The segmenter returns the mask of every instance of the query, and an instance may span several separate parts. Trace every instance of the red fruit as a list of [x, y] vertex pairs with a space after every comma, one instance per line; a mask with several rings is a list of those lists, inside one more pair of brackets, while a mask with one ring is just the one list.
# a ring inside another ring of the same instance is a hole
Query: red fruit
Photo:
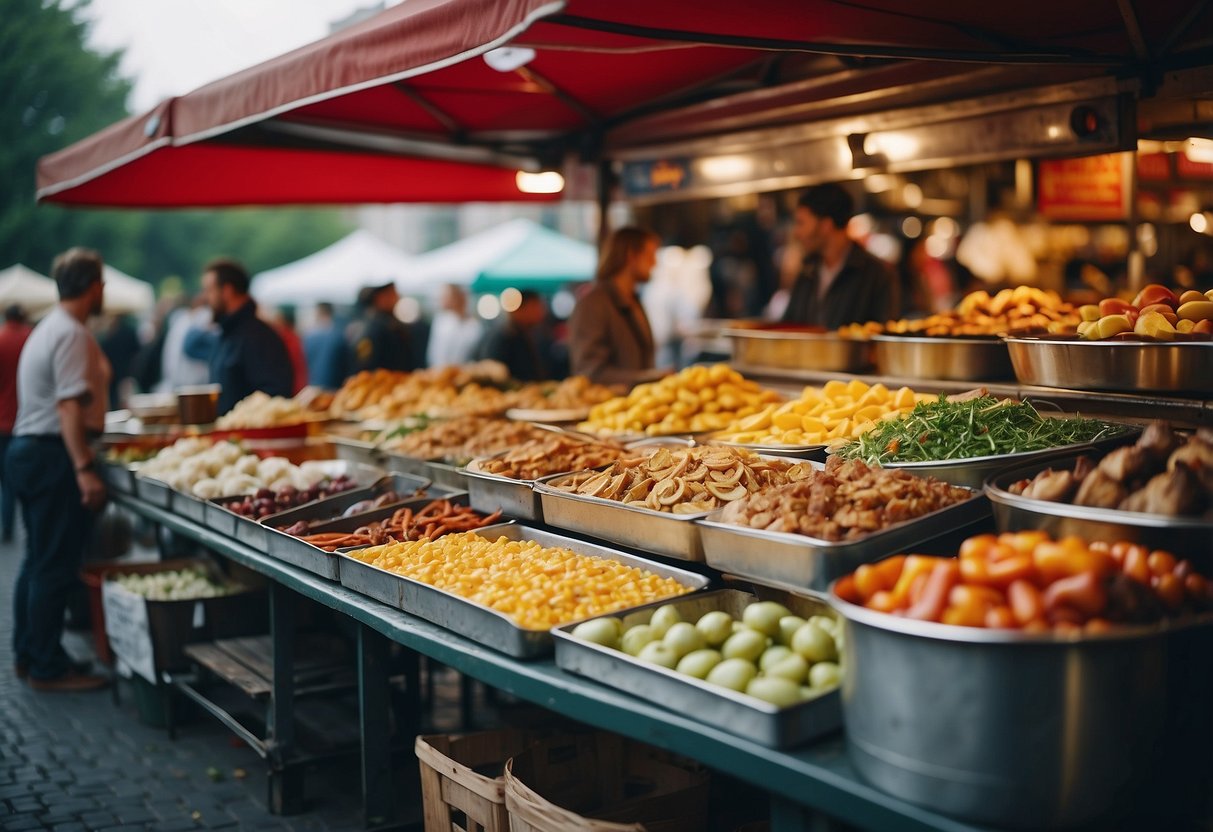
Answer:
[[1130, 304], [1119, 298], [1106, 298], [1098, 303], [1099, 312], [1101, 317], [1116, 314], [1124, 314], [1133, 308]]
[[1140, 309], [1156, 304], [1165, 303], [1174, 310], [1179, 304], [1179, 298], [1172, 290], [1160, 284], [1149, 284], [1141, 290], [1132, 303]]

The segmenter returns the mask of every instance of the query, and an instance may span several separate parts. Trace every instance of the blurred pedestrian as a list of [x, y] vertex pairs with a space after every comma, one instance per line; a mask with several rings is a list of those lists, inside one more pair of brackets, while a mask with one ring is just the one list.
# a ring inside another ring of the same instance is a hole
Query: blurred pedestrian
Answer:
[[440, 309], [433, 318], [427, 352], [427, 362], [430, 367], [462, 364], [471, 360], [478, 349], [484, 334], [480, 321], [468, 313], [467, 293], [460, 286], [449, 285], [444, 288]]
[[19, 357], [31, 331], [23, 307], [14, 304], [6, 308], [4, 325], [0, 329], [0, 538], [4, 542], [11, 542], [14, 536], [15, 508], [14, 488], [12, 483], [7, 483], [4, 477], [4, 457], [11, 439], [18, 408], [17, 391], [17, 373]]
[[571, 365], [572, 372], [603, 384], [632, 384], [660, 377], [663, 373], [654, 369], [655, 345], [648, 319], [637, 295], [637, 287], [648, 282], [656, 262], [659, 239], [654, 232], [635, 227], [624, 227], [613, 232], [605, 244], [593, 287], [578, 300], [569, 324]]
[[342, 385], [348, 374], [348, 349], [342, 330], [335, 320], [333, 306], [325, 301], [316, 305], [314, 324], [303, 337], [303, 345], [308, 371], [309, 384], [328, 390], [336, 390]]
[[[213, 321], [213, 316], [204, 296], [200, 293], [194, 297], [189, 306], [176, 309], [169, 315], [161, 353], [161, 379], [155, 389], [159, 392], [173, 392], [182, 387], [193, 387], [207, 384], [210, 376], [209, 361], [217, 336], [218, 328]], [[186, 353], [185, 344], [190, 332], [195, 330], [213, 335], [212, 340], [206, 341], [205, 353], [195, 358]]]
[[[203, 291], [219, 329], [218, 339], [213, 344], [210, 359], [210, 382], [221, 386], [217, 411], [219, 416], [227, 413], [235, 404], [254, 392], [260, 391], [272, 396], [290, 397], [295, 377], [289, 356], [282, 340], [272, 327], [258, 317], [256, 304], [249, 294], [249, 275], [242, 265], [233, 260], [221, 258], [212, 261], [205, 267], [202, 280]], [[194, 330], [186, 338], [186, 354], [196, 354], [191, 345], [207, 340]]]
[[127, 315], [110, 315], [105, 321], [98, 341], [111, 366], [112, 376], [109, 391], [109, 400], [112, 407], [120, 407], [123, 400], [122, 385], [126, 379], [131, 378], [135, 359], [141, 349], [141, 345], [135, 328]]
[[542, 296], [532, 291], [522, 291], [519, 307], [508, 314], [504, 321], [486, 334], [475, 353], [477, 359], [499, 361], [508, 368], [510, 376], [521, 381], [541, 381], [551, 378], [547, 353], [541, 340], [542, 327], [547, 317], [547, 308]]
[[289, 356], [293, 372], [292, 396], [296, 394], [308, 384], [308, 366], [302, 342], [296, 328], [296, 321], [295, 310], [290, 307], [280, 307], [271, 320], [271, 325], [282, 340]]
[[36, 327], [29, 337], [18, 364], [18, 411], [12, 440], [5, 459], [7, 481], [14, 483], [26, 526], [26, 553], [13, 594], [15, 674], [37, 691], [85, 691], [105, 686], [107, 681], [73, 662], [61, 643], [66, 605], [79, 580], [78, 576], [94, 513], [104, 505], [107, 493], [96, 468], [91, 440], [99, 438], [104, 428], [111, 371], [104, 353], [86, 326], [88, 318], [101, 312], [103, 299], [102, 259], [95, 251], [75, 247], [55, 258], [52, 270], [61, 301]]
[[357, 370], [384, 369], [398, 371], [411, 371], [417, 368], [410, 345], [409, 328], [395, 316], [395, 308], [400, 298], [394, 282], [376, 286], [366, 287], [359, 293], [359, 302], [364, 310], [364, 319], [354, 342], [354, 359]]

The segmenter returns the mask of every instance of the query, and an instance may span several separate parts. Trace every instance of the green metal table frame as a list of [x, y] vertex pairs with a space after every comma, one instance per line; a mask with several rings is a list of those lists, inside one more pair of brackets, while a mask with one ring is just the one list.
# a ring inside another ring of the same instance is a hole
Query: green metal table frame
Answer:
[[[481, 646], [454, 633], [373, 600], [255, 550], [209, 528], [128, 495], [114, 495], [115, 502], [265, 576], [273, 582], [275, 597], [285, 588], [359, 621], [358, 667], [361, 719], [364, 810], [369, 826], [388, 821], [392, 797], [390, 752], [385, 729], [387, 723], [387, 644], [392, 641], [495, 688], [578, 721], [682, 754], [766, 790], [771, 798], [773, 832], [808, 832], [825, 816], [866, 830], [972, 832], [980, 829], [884, 794], [861, 780], [847, 758], [840, 735], [791, 751], [773, 750], [678, 713], [561, 670], [549, 659], [525, 663]], [[271, 603], [271, 632], [274, 650], [271, 739], [276, 761], [288, 760], [293, 752], [291, 670], [292, 636], [290, 603]], [[290, 804], [290, 798], [281, 791], [297, 784], [276, 782], [271, 766], [271, 805]]]

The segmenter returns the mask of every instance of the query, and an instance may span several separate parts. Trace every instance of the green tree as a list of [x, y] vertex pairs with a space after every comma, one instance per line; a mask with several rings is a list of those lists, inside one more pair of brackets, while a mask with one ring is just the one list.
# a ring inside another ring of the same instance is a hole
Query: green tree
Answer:
[[128, 115], [127, 102], [132, 84], [119, 73], [120, 53], [99, 53], [88, 49], [88, 0], [0, 0], [0, 159], [0, 269], [18, 261], [45, 273], [56, 253], [74, 244], [95, 247], [117, 268], [154, 283], [174, 274], [192, 286], [204, 261], [221, 253], [241, 259], [255, 272], [298, 259], [342, 237], [350, 228], [332, 209], [255, 209], [195, 211], [151, 211], [71, 209], [34, 202], [37, 158], [60, 149]]

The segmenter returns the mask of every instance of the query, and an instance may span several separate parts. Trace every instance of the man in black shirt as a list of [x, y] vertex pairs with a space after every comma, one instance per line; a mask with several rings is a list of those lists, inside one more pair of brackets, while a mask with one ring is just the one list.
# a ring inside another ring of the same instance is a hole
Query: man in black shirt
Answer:
[[548, 361], [538, 341], [539, 329], [546, 318], [547, 310], [542, 297], [534, 291], [522, 291], [520, 304], [500, 326], [494, 328], [482, 339], [476, 354], [476, 358], [495, 360], [505, 364], [513, 378], [523, 381], [540, 381], [549, 379]]
[[366, 317], [353, 342], [354, 361], [358, 370], [384, 369], [398, 371], [412, 371], [418, 366], [413, 359], [408, 327], [395, 316], [395, 308], [400, 298], [394, 283], [388, 283], [380, 286], [366, 287], [359, 293], [359, 303], [366, 308]]
[[267, 323], [258, 318], [256, 304], [249, 295], [249, 276], [243, 266], [233, 260], [217, 259], [206, 265], [202, 280], [203, 293], [221, 330], [209, 360], [211, 382], [222, 386], [218, 403], [218, 415], [226, 413], [239, 401], [257, 390], [269, 395], [290, 397], [293, 384], [293, 368], [282, 340]]
[[891, 268], [850, 239], [846, 230], [853, 213], [853, 200], [846, 190], [834, 183], [808, 189], [801, 195], [795, 213], [794, 236], [806, 252], [804, 267], [794, 283], [783, 321], [822, 327], [832, 330], [849, 323], [884, 322], [897, 314], [899, 288]]

